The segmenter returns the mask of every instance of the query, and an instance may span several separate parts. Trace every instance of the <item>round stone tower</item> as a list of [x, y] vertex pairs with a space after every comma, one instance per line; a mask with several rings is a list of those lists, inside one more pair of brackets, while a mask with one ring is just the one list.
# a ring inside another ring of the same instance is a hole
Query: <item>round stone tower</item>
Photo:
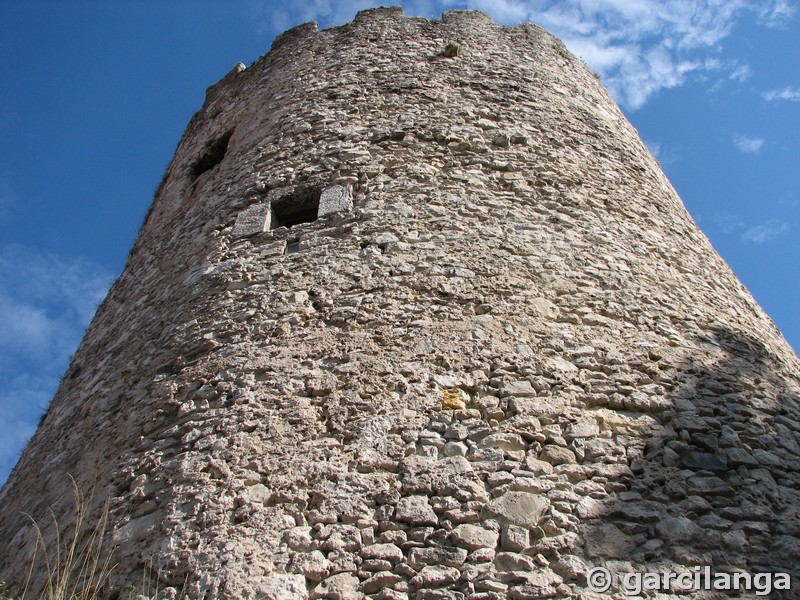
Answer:
[[[269, 53], [247, 68], [240, 64], [208, 91], [204, 105], [187, 126], [123, 272], [96, 314], [37, 433], [0, 494], [0, 579], [35, 596], [72, 539], [79, 557], [101, 556], [89, 577], [105, 598], [448, 599], [602, 598], [628, 590], [638, 571], [691, 573], [696, 585], [739, 573], [739, 584], [772, 581], [774, 597], [791, 597], [779, 572], [800, 578], [800, 362], [779, 332], [702, 235], [649, 152], [596, 77], [555, 38], [535, 25], [498, 26], [481, 12], [447, 12], [437, 21], [405, 17], [397, 7], [360, 12], [351, 24], [321, 31], [312, 22], [278, 36]], [[673, 578], [658, 597], [686, 593]], [[608, 593], [603, 588], [599, 567], [613, 578]], [[69, 477], [83, 497], [79, 516]]]

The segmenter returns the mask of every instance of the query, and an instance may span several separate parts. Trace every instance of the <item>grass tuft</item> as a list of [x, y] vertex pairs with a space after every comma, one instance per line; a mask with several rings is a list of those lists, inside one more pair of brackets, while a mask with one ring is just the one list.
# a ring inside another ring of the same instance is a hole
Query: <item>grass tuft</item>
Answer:
[[[62, 538], [58, 521], [51, 508], [49, 511], [55, 533], [55, 548], [47, 548], [42, 529], [33, 517], [25, 513], [32, 523], [37, 536], [36, 545], [20, 600], [25, 600], [37, 563], [37, 553], [41, 547], [46, 575], [46, 584], [39, 596], [38, 600], [96, 600], [100, 597], [109, 576], [115, 567], [111, 562], [113, 551], [105, 552], [104, 544], [108, 522], [109, 504], [105, 503], [97, 522], [87, 529], [86, 522], [87, 502], [73, 477], [69, 475], [75, 501], [75, 525], [70, 537]], [[0, 595], [0, 600], [13, 600], [13, 598]]]
[[441, 54], [445, 57], [449, 58], [453, 58], [458, 56], [462, 53], [459, 45], [453, 42], [448, 42], [444, 48]]

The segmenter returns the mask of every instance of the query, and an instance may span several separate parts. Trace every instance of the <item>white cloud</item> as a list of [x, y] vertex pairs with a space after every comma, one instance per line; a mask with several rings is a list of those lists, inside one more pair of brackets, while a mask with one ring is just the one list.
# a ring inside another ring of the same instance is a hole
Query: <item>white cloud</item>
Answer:
[[762, 244], [776, 239], [791, 230], [790, 223], [780, 219], [772, 219], [757, 225], [748, 226], [746, 222], [739, 216], [735, 214], [727, 212], [719, 212], [713, 215], [713, 221], [722, 233], [729, 234], [736, 234], [741, 232], [741, 241], [747, 243]]
[[760, 6], [757, 10], [758, 17], [761, 23], [769, 27], [782, 27], [788, 24], [795, 12], [795, 7], [787, 0], [774, 0], [771, 2], [767, 2]]
[[[757, 19], [764, 26], [773, 27], [786, 23], [795, 10], [787, 0], [766, 0], [756, 3], [746, 0], [681, 0], [667, 1], [645, 0], [410, 0], [402, 3], [406, 14], [430, 17], [449, 9], [469, 8], [485, 11], [498, 22], [514, 25], [521, 21], [531, 21], [541, 25], [562, 39], [572, 52], [586, 61], [590, 67], [600, 73], [604, 82], [619, 103], [631, 109], [640, 108], [658, 91], [682, 85], [690, 75], [697, 75], [721, 69], [720, 44], [743, 18]], [[251, 14], [262, 30], [283, 30], [300, 22], [315, 20], [323, 27], [347, 22], [358, 11], [373, 5], [372, 0], [311, 0], [276, 8], [272, 3], [251, 3]], [[743, 82], [750, 76], [749, 67], [736, 65], [729, 76], [732, 81]]]
[[2, 485], [16, 462], [23, 448], [36, 429], [40, 416], [46, 408], [59, 381], [58, 376], [29, 373], [22, 373], [11, 377], [2, 377], [3, 388], [0, 392], [0, 486]]
[[772, 219], [763, 224], [751, 227], [742, 234], [743, 241], [761, 244], [775, 239], [789, 231], [790, 227], [787, 222], [776, 219]]
[[97, 306], [105, 295], [112, 278], [104, 268], [86, 260], [38, 252], [21, 246], [7, 245], [0, 248], [0, 484], [4, 480], [25, 442], [35, 429], [39, 416], [49, 403], [70, 356], [77, 345]]
[[[529, 20], [530, 11], [528, 3], [515, 0], [473, 0], [466, 3], [470, 9], [483, 11], [491, 15], [494, 20], [499, 22], [515, 24], [519, 22]], [[444, 0], [443, 5], [445, 9], [457, 7], [465, 3], [450, 0]]]
[[741, 83], [745, 82], [752, 77], [752, 70], [749, 65], [745, 64], [736, 64], [733, 68], [729, 75], [729, 79]]
[[738, 134], [733, 137], [734, 145], [741, 151], [747, 153], [758, 153], [765, 143], [764, 139], [747, 136], [747, 135]]
[[669, 165], [679, 162], [681, 158], [679, 153], [669, 148], [665, 148], [661, 142], [657, 141], [651, 141], [645, 140], [645, 144], [653, 155], [663, 167]]
[[788, 86], [782, 89], [771, 90], [763, 94], [764, 98], [769, 101], [782, 100], [800, 102], [800, 87]]
[[714, 215], [713, 220], [723, 233], [732, 233], [742, 229], [745, 225], [744, 221], [737, 215], [725, 212], [721, 212]]
[[[737, 21], [747, 15], [749, 6], [745, 1], [700, 0], [681, 2], [655, 2], [640, 0], [621, 2], [609, 0], [571, 0], [564, 2], [543, 5], [540, 13], [530, 15], [562, 38], [571, 50], [584, 58], [591, 67], [600, 71], [603, 81], [617, 100], [630, 109], [640, 108], [658, 91], [682, 85], [690, 75], [707, 73], [722, 68], [717, 56], [720, 42], [729, 35]], [[750, 74], [749, 66], [737, 66], [729, 76], [736, 81], [744, 81]]]
[[[450, 7], [466, 7], [484, 10], [498, 21], [511, 24], [524, 20], [536, 22], [562, 39], [572, 52], [585, 60], [590, 67], [600, 72], [604, 83], [619, 103], [633, 110], [642, 106], [658, 91], [683, 85], [691, 74], [699, 75], [724, 68], [718, 57], [720, 43], [729, 36], [739, 21], [753, 15], [763, 24], [772, 26], [782, 22], [791, 15], [791, 7], [783, 0], [773, 0], [754, 6], [745, 0], [701, 0], [662, 2], [647, 0], [470, 0], [462, 1], [450, 0], [443, 3]], [[749, 67], [735, 62], [729, 77], [732, 81], [743, 82], [752, 75]]]

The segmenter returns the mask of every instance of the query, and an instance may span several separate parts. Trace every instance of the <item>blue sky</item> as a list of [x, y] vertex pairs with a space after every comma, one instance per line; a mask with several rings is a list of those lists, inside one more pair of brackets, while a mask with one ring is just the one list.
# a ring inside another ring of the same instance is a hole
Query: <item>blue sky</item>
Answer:
[[[274, 36], [292, 25], [315, 19], [323, 27], [344, 23], [371, 2], [320, 0], [296, 3], [265, 1], [224, 2], [161, 0], [75, 2], [0, 0], [0, 333], [0, 482], [4, 481], [47, 405], [93, 312], [123, 265], [163, 172], [190, 117], [202, 104], [205, 90], [239, 61], [249, 64], [268, 50]], [[798, 313], [800, 241], [800, 21], [797, 1], [689, 0], [656, 2], [643, 0], [416, 0], [402, 3], [406, 14], [433, 18], [452, 8], [480, 8], [505, 25], [531, 20], [559, 36], [599, 74], [661, 164], [698, 224], [796, 349], [800, 347], [800, 317]]]

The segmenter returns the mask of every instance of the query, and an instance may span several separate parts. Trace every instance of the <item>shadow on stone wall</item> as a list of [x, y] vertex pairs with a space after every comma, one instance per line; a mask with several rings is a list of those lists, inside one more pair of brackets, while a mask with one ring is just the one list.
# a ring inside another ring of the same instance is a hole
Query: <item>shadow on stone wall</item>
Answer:
[[[678, 368], [677, 383], [667, 392], [674, 404], [661, 416], [662, 426], [653, 437], [636, 440], [615, 432], [615, 440], [629, 449], [628, 465], [604, 487], [619, 490], [608, 497], [583, 496], [574, 510], [581, 519], [585, 558], [618, 574], [635, 571], [686, 572], [696, 566], [711, 566], [714, 573], [789, 573], [796, 582], [800, 575], [800, 517], [798, 425], [800, 421], [796, 383], [787, 374], [787, 367], [762, 343], [742, 333], [718, 327], [706, 337], [697, 339], [699, 347], [709, 349], [708, 361], [690, 357]], [[563, 562], [560, 571], [569, 578], [569, 561]], [[630, 457], [630, 449], [642, 446], [639, 457]], [[770, 597], [796, 597], [775, 592]]]

